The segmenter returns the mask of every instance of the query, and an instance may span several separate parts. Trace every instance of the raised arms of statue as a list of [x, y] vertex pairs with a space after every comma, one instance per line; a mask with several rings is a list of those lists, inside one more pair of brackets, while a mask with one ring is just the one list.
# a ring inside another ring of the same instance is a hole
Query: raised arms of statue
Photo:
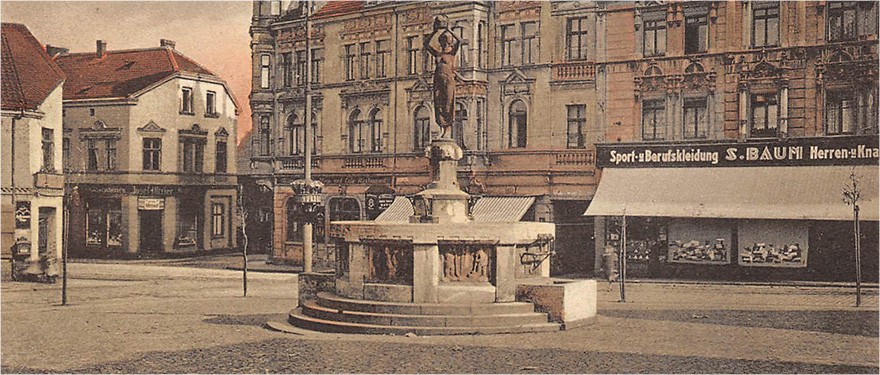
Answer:
[[450, 131], [454, 121], [455, 91], [455, 56], [462, 42], [454, 33], [450, 31], [444, 17], [436, 17], [434, 23], [434, 31], [426, 40], [424, 44], [425, 49], [434, 56], [436, 61], [433, 79], [433, 89], [435, 116], [436, 121], [442, 130], [441, 138], [450, 138]]

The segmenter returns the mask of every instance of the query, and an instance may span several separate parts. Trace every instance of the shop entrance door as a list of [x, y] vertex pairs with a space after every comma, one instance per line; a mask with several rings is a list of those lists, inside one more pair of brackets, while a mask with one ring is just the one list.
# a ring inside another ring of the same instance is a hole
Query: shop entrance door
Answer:
[[146, 253], [157, 253], [162, 251], [163, 247], [163, 240], [162, 235], [163, 231], [162, 218], [164, 211], [156, 210], [139, 211], [140, 227], [140, 251]]
[[41, 207], [39, 208], [38, 225], [38, 251], [41, 257], [48, 256], [54, 249], [54, 243], [53, 239], [54, 235], [53, 231], [54, 227], [54, 216], [55, 210], [52, 208], [47, 208]]

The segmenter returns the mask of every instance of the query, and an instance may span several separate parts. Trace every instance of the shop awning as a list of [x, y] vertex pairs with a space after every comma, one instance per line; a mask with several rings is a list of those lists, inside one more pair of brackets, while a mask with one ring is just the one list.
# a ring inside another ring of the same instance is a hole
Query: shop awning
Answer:
[[[607, 168], [603, 170], [597, 191], [584, 215], [591, 216], [634, 216], [757, 219], [848, 220], [852, 220], [853, 210], [843, 201], [843, 188], [849, 183], [852, 166], [801, 166], [797, 167], [740, 167], [706, 168]], [[861, 189], [860, 218], [867, 221], [878, 221], [878, 166], [858, 166], [854, 168]]]
[[[483, 197], [478, 200], [473, 208], [473, 217], [475, 222], [519, 222], [533, 204], [535, 199], [534, 197]], [[413, 210], [410, 201], [405, 197], [396, 197], [390, 206], [374, 220], [380, 222], [407, 222], [413, 214]]]

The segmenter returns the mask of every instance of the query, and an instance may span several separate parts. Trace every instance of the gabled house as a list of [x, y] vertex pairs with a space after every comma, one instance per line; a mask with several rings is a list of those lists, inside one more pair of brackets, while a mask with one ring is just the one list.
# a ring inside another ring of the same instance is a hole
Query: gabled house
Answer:
[[70, 242], [72, 253], [93, 256], [125, 256], [231, 248], [237, 245], [235, 220], [236, 188], [236, 146], [237, 104], [225, 81], [212, 72], [174, 49], [174, 42], [162, 39], [158, 48], [109, 51], [105, 42], [97, 40], [95, 52], [58, 55], [56, 61], [70, 78], [64, 92], [64, 167], [70, 186], [76, 186], [81, 199], [71, 214]]

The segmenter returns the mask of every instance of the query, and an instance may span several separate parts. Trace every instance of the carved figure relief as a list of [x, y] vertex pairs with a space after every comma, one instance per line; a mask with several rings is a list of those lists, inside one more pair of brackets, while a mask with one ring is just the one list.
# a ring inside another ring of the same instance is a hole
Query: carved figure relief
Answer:
[[386, 243], [369, 244], [370, 263], [369, 272], [369, 279], [374, 282], [393, 283], [402, 283], [404, 284], [412, 282], [412, 253], [411, 246], [406, 244]]
[[443, 263], [441, 280], [445, 282], [489, 282], [490, 278], [491, 270], [490, 254], [494, 254], [494, 250], [485, 245], [441, 245], [440, 249], [441, 257]]

